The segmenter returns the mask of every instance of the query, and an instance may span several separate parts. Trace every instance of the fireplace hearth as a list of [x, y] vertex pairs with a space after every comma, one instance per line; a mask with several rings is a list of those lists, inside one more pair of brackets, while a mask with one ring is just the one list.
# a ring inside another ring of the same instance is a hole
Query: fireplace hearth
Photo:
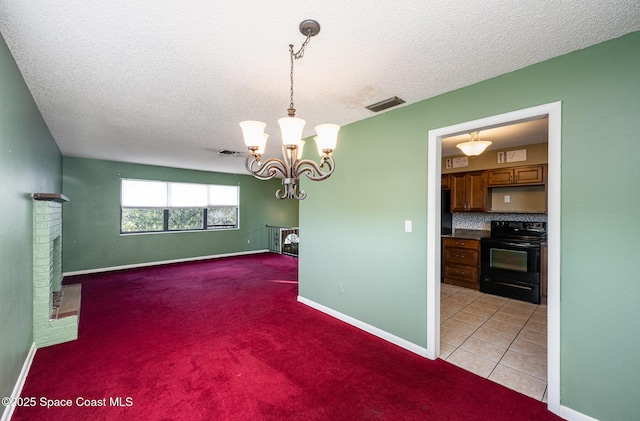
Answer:
[[69, 200], [61, 194], [55, 194], [33, 193], [33, 333], [34, 341], [37, 347], [44, 347], [77, 339], [79, 317], [81, 284], [62, 286], [62, 204]]

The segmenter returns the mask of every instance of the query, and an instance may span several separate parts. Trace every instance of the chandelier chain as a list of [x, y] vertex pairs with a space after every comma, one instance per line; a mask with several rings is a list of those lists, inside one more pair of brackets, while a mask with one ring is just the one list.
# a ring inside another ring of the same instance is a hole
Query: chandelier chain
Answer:
[[312, 36], [311, 32], [308, 32], [306, 40], [302, 44], [298, 52], [293, 52], [294, 45], [292, 44], [289, 45], [290, 57], [290, 105], [288, 111], [289, 116], [291, 117], [295, 116], [295, 111], [293, 99], [294, 90], [293, 87], [293, 83], [294, 61], [303, 57], [305, 48], [309, 42]]

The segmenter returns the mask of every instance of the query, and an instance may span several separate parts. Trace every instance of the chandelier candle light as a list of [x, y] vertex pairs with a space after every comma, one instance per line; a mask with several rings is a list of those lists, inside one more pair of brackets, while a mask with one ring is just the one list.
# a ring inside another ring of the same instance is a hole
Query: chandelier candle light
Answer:
[[319, 33], [320, 29], [319, 23], [313, 20], [305, 20], [299, 25], [300, 32], [307, 37], [299, 51], [294, 53], [294, 45], [289, 45], [291, 65], [290, 70], [290, 105], [288, 109], [288, 116], [278, 120], [281, 131], [283, 160], [274, 158], [261, 161], [269, 135], [263, 132], [267, 124], [259, 121], [244, 121], [240, 123], [245, 143], [250, 152], [246, 159], [245, 164], [247, 170], [258, 179], [267, 180], [279, 175], [283, 177], [283, 189], [279, 189], [275, 194], [278, 199], [293, 198], [302, 201], [306, 196], [306, 191], [300, 190], [299, 181], [300, 175], [304, 174], [313, 181], [319, 181], [328, 178], [333, 172], [335, 166], [332, 154], [336, 147], [339, 126], [334, 124], [322, 124], [315, 127], [317, 135], [314, 139], [321, 159], [319, 164], [313, 161], [301, 159], [304, 143], [302, 139], [302, 134], [306, 121], [296, 117], [293, 100], [293, 75], [294, 61], [303, 57], [305, 48], [311, 38]]

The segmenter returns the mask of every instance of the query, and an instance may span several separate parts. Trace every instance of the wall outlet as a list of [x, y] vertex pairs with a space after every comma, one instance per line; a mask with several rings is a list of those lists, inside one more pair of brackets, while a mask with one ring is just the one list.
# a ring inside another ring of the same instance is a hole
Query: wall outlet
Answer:
[[338, 290], [339, 294], [344, 294], [344, 287], [343, 283], [339, 283], [338, 286]]
[[505, 195], [504, 198], [504, 203], [510, 203], [510, 195]]
[[412, 221], [410, 220], [405, 220], [405, 232], [412, 232]]

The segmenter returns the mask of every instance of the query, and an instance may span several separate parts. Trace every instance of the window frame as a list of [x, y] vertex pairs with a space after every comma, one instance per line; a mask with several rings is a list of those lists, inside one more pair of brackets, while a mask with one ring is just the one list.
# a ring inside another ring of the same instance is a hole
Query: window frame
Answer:
[[[120, 214], [119, 231], [121, 235], [157, 234], [172, 233], [195, 232], [227, 231], [240, 229], [240, 185], [211, 184], [182, 182], [172, 182], [157, 180], [140, 179], [130, 178], [120, 178]], [[123, 205], [123, 181], [164, 183], [166, 188], [168, 197], [170, 189], [170, 185], [187, 184], [205, 186], [208, 195], [217, 187], [230, 188], [235, 188], [237, 197], [234, 205], [214, 205], [210, 204], [212, 199], [208, 196], [207, 203], [204, 207], [190, 206], [181, 207], [177, 206], [170, 206], [168, 198], [165, 206], [131, 206]], [[162, 230], [123, 231], [123, 217], [125, 209], [138, 209], [143, 210], [158, 209], [162, 210]], [[202, 212], [201, 227], [181, 229], [169, 229], [170, 209], [198, 209]], [[208, 225], [208, 210], [213, 208], [230, 208], [235, 210], [235, 224], [225, 225]]]

